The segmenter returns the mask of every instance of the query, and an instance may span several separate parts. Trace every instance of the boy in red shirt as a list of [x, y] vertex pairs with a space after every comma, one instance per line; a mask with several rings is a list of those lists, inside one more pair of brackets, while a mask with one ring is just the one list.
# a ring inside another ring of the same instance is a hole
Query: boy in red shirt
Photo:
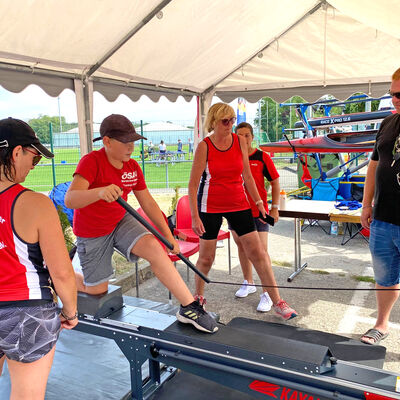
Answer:
[[179, 253], [179, 247], [171, 233], [160, 209], [148, 190], [141, 170], [137, 162], [130, 158], [134, 148], [134, 141], [142, 138], [128, 119], [121, 115], [113, 114], [104, 119], [100, 127], [101, 138], [95, 139], [103, 141], [104, 148], [85, 155], [80, 161], [74, 174], [74, 178], [65, 198], [66, 207], [75, 209], [73, 229], [77, 239], [77, 250], [84, 275], [76, 273], [78, 291], [94, 294], [101, 294], [108, 290], [108, 282], [112, 275], [111, 259], [115, 246], [130, 262], [135, 262], [139, 256], [150, 262], [153, 271], [157, 277], [181, 303], [180, 311], [176, 314], [179, 321], [193, 324], [197, 329], [211, 333], [218, 330], [215, 322], [192, 295], [157, 239], [119, 205], [115, 201], [119, 196], [126, 200], [129, 192], [133, 191], [141, 207], [167, 240], [175, 246], [171, 252], [175, 254]]

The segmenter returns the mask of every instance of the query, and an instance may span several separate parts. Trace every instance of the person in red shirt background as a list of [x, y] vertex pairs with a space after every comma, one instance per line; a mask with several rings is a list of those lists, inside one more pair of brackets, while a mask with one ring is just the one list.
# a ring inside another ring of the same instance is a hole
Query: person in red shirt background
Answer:
[[138, 257], [148, 260], [153, 271], [157, 277], [182, 304], [176, 316], [180, 322], [193, 324], [197, 329], [210, 333], [219, 330], [214, 320], [194, 298], [158, 240], [142, 225], [114, 201], [121, 197], [126, 201], [129, 193], [133, 191], [142, 209], [163, 235], [173, 246], [172, 254], [180, 253], [179, 247], [170, 230], [160, 209], [147, 188], [143, 174], [137, 162], [131, 158], [134, 148], [134, 141], [144, 137], [137, 134], [133, 125], [124, 115], [112, 114], [104, 119], [100, 127], [101, 137], [93, 140], [102, 140], [104, 147], [97, 151], [92, 151], [81, 159], [75, 171], [73, 180], [65, 198], [65, 203], [68, 208], [76, 209], [74, 216], [73, 230], [77, 238], [77, 250], [83, 274], [76, 272], [76, 276], [78, 291], [94, 294], [107, 293], [109, 280], [113, 274], [111, 259], [115, 246], [130, 262], [135, 262]]
[[[271, 158], [268, 154], [258, 149], [251, 146], [254, 139], [253, 127], [248, 122], [243, 122], [236, 126], [235, 131], [238, 135], [244, 138], [246, 142], [250, 168], [251, 172], [256, 184], [258, 192], [263, 202], [264, 207], [268, 213], [267, 192], [264, 179], [265, 178], [270, 182], [271, 186], [272, 202], [271, 209], [269, 213], [276, 223], [279, 218], [278, 206], [280, 189], [279, 180], [279, 175]], [[242, 245], [235, 231], [232, 230], [233, 237], [238, 247], [238, 253], [241, 267], [243, 272], [244, 282], [242, 286], [235, 294], [236, 297], [243, 298], [257, 291], [254, 285], [252, 270], [252, 265], [244, 250]], [[268, 267], [271, 268], [271, 261], [268, 252], [268, 240], [269, 224], [260, 220], [258, 208], [246, 190], [248, 200], [250, 204], [254, 220], [259, 237], [264, 249]], [[256, 311], [265, 312], [271, 310], [272, 302], [267, 292], [264, 292], [260, 297], [260, 302]], [[277, 285], [273, 277], [274, 282], [273, 285]]]

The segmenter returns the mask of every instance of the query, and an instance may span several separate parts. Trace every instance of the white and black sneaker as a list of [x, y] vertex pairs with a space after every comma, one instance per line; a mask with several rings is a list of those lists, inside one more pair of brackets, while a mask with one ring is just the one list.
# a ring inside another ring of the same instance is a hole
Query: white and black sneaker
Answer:
[[177, 320], [183, 323], [191, 324], [197, 329], [204, 332], [211, 333], [215, 333], [218, 329], [215, 319], [210, 316], [204, 309], [202, 305], [198, 302], [200, 301], [196, 300], [186, 306], [180, 306], [180, 310], [176, 314]]

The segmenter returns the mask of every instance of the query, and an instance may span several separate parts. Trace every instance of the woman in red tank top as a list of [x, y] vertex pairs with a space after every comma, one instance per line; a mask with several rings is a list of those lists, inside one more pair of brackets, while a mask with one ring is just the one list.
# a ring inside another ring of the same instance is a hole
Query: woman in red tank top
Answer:
[[[232, 132], [232, 127], [236, 119], [234, 110], [229, 105], [222, 103], [216, 103], [209, 110], [205, 124], [207, 131], [213, 133], [198, 144], [195, 154], [189, 184], [189, 196], [192, 218], [192, 226], [195, 233], [200, 236], [200, 244], [199, 257], [196, 265], [198, 269], [207, 275], [210, 270], [214, 260], [218, 233], [224, 216], [236, 234], [245, 251], [247, 256], [254, 266], [260, 278], [262, 284], [267, 287], [275, 284], [272, 268], [268, 265], [263, 247], [256, 230], [250, 206], [245, 193], [244, 185], [264, 218], [266, 212], [250, 170], [246, 141]], [[294, 317], [298, 314], [292, 309], [280, 298], [278, 290], [264, 289], [269, 292], [273, 303], [275, 312], [285, 319], [289, 319]], [[196, 296], [200, 302], [204, 302], [204, 281], [196, 277]]]
[[[55, 346], [61, 327], [71, 329], [78, 323], [77, 314], [77, 293], [74, 272], [69, 258], [56, 209], [47, 196], [29, 190], [20, 185], [42, 157], [50, 158], [54, 155], [43, 146], [30, 126], [23, 121], [12, 118], [0, 119], [0, 376], [3, 364], [6, 358], [11, 381], [11, 398], [27, 398], [44, 399], [47, 380], [54, 356]], [[63, 307], [60, 314], [52, 296], [53, 286], [61, 300]]]

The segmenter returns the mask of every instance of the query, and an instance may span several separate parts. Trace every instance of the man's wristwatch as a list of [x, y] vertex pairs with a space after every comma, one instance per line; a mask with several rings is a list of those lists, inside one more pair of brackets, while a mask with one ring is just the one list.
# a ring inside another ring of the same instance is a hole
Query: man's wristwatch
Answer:
[[77, 310], [76, 313], [72, 316], [70, 317], [65, 314], [63, 310], [62, 309], [60, 313], [62, 317], [66, 320], [70, 321], [75, 319], [78, 318], [78, 314]]

